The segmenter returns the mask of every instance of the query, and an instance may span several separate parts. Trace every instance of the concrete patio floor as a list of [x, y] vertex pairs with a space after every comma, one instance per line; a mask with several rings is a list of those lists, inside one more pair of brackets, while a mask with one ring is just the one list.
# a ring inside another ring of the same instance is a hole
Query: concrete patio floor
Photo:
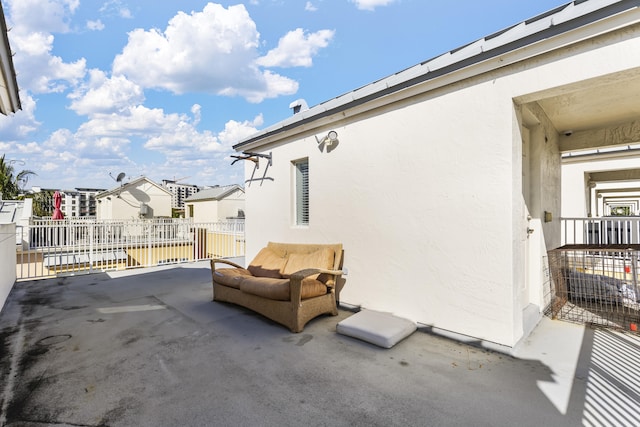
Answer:
[[531, 426], [640, 425], [640, 337], [633, 334], [601, 330], [545, 319], [511, 356], [437, 336], [424, 327], [391, 349], [384, 349], [335, 333], [336, 323], [354, 313], [341, 307], [339, 316], [322, 316], [310, 322], [302, 333], [294, 334], [279, 325], [239, 307], [211, 301], [210, 270], [207, 262], [179, 266], [22, 282], [15, 285], [0, 316], [0, 426], [470, 426]]

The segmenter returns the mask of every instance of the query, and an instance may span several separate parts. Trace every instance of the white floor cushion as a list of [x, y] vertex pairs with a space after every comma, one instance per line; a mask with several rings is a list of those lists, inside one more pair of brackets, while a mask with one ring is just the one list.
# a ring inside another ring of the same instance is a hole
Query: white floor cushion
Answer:
[[416, 324], [412, 321], [387, 313], [369, 310], [363, 310], [339, 322], [336, 329], [338, 333], [365, 341], [384, 348], [391, 348], [400, 341], [413, 333], [417, 328]]

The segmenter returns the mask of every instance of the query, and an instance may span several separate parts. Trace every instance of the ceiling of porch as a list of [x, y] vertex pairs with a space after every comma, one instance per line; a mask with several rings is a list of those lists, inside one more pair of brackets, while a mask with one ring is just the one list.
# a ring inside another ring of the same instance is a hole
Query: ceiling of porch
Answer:
[[617, 147], [625, 148], [629, 145], [640, 144], [640, 67], [631, 70], [558, 88], [547, 93], [536, 101], [559, 133], [564, 136], [560, 139], [560, 149], [562, 153]]
[[[627, 71], [561, 87], [535, 95], [529, 101], [541, 109], [559, 133], [559, 148], [564, 161], [590, 161], [619, 158], [640, 157], [640, 67]], [[629, 168], [628, 163], [625, 168], [614, 170], [598, 170], [594, 164], [592, 172], [587, 166], [589, 181], [594, 185], [598, 183], [611, 183], [606, 192], [621, 192], [628, 197], [638, 198], [637, 188], [632, 191], [627, 188], [625, 183], [640, 183], [640, 168]]]

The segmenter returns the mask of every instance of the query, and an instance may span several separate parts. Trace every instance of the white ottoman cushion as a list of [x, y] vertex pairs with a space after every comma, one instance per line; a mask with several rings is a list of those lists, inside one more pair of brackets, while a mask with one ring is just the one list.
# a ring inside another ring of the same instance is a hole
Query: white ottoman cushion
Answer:
[[388, 313], [369, 310], [363, 310], [337, 323], [336, 329], [338, 333], [365, 341], [384, 348], [391, 348], [400, 341], [413, 333], [417, 328], [416, 324], [410, 320], [398, 317]]

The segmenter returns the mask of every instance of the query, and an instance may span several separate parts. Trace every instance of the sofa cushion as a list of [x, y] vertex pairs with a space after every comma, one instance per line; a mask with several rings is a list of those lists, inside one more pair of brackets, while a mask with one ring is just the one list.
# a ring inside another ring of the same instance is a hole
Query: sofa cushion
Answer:
[[[290, 301], [290, 279], [280, 279], [260, 277], [254, 277], [248, 276], [242, 278], [240, 282], [240, 291], [273, 300]], [[302, 280], [301, 298], [306, 299], [326, 294], [328, 288], [320, 281], [308, 278]]]
[[231, 287], [236, 289], [240, 289], [240, 282], [243, 277], [251, 276], [251, 274], [248, 270], [240, 268], [218, 268], [213, 273], [213, 279], [216, 283]]
[[[325, 247], [313, 252], [305, 254], [301, 253], [290, 253], [285, 264], [281, 271], [281, 276], [287, 278], [298, 271], [305, 269], [312, 268], [332, 269], [334, 261], [334, 252], [332, 248]], [[315, 280], [319, 275], [311, 276]]]
[[280, 272], [288, 258], [281, 256], [267, 247], [260, 250], [260, 251], [246, 269], [254, 276], [263, 277], [274, 278], [278, 279], [282, 278]]

